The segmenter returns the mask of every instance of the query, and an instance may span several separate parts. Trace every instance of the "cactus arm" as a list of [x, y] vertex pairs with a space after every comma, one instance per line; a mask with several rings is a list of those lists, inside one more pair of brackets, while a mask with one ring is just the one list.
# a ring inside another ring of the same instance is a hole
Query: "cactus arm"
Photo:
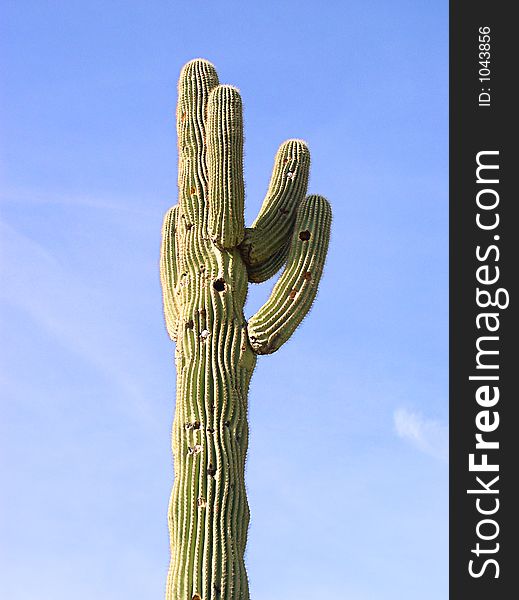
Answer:
[[164, 218], [162, 229], [162, 238], [160, 258], [160, 275], [162, 290], [163, 304], [166, 326], [170, 338], [175, 342], [178, 325], [179, 309], [176, 288], [178, 280], [176, 237], [178, 206], [176, 205], [169, 209]]
[[206, 134], [206, 119], [207, 105], [210, 91], [220, 83], [214, 66], [206, 60], [196, 59], [187, 63], [183, 68], [180, 75], [178, 87], [177, 124], [179, 164], [178, 174], [179, 203], [185, 226], [190, 227], [194, 224], [203, 222], [205, 215], [205, 205], [207, 197]]
[[[258, 267], [270, 261], [290, 239], [296, 218], [297, 207], [305, 197], [308, 181], [310, 162], [310, 155], [307, 145], [302, 140], [292, 139], [283, 143], [277, 151], [272, 174], [268, 190], [259, 213], [252, 226], [246, 230], [245, 238], [240, 246], [240, 251], [249, 270], [253, 272]], [[250, 281], [258, 281], [252, 276]]]
[[212, 90], [208, 100], [207, 116], [207, 161], [209, 176], [209, 210], [208, 229], [211, 239], [222, 249], [235, 248], [244, 238], [244, 192], [243, 169], [243, 128], [241, 96], [236, 88], [226, 85], [221, 85]]
[[268, 300], [248, 322], [249, 341], [255, 354], [267, 354], [275, 352], [289, 338], [308, 312], [315, 298], [319, 281], [322, 273], [328, 247], [331, 222], [331, 207], [324, 197], [313, 195], [303, 201], [298, 209], [296, 222], [286, 267], [275, 286]]
[[247, 268], [248, 281], [254, 283], [261, 283], [268, 280], [277, 273], [286, 262], [290, 247], [290, 238], [277, 252], [264, 262], [254, 265], [248, 265]]

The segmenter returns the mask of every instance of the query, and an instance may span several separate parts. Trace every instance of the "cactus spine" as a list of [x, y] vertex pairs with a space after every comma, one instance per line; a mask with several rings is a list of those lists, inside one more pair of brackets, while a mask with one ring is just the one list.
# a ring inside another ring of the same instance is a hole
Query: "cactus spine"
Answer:
[[[165, 216], [162, 235], [161, 272], [165, 318], [169, 335], [176, 343], [177, 393], [172, 439], [175, 475], [168, 516], [171, 550], [166, 593], [166, 600], [249, 600], [248, 583], [244, 562], [249, 516], [244, 477], [245, 460], [248, 442], [247, 403], [249, 383], [258, 355], [275, 352], [290, 336], [309, 310], [315, 297], [329, 241], [331, 211], [328, 202], [321, 196], [305, 197], [310, 163], [309, 150], [301, 140], [288, 140], [278, 149], [269, 188], [257, 219], [249, 229], [244, 226], [243, 143], [242, 104], [237, 88], [220, 84], [213, 65], [199, 58], [186, 64], [180, 75], [177, 114], [179, 153], [179, 201]], [[266, 281], [285, 264], [285, 268], [265, 305], [247, 323], [243, 313], [248, 283]]]

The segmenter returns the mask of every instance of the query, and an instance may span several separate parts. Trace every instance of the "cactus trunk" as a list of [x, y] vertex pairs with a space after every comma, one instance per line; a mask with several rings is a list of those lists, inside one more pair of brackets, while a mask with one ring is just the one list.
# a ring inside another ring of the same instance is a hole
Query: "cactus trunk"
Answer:
[[[305, 197], [309, 165], [309, 151], [301, 140], [288, 140], [277, 153], [271, 184], [259, 215], [250, 229], [243, 227], [244, 200], [243, 195], [241, 98], [235, 88], [219, 85], [215, 69], [208, 61], [196, 60], [185, 65], [180, 78], [177, 123], [179, 142], [179, 203], [168, 211], [164, 221], [161, 254], [161, 276], [166, 324], [170, 336], [176, 343], [177, 390], [172, 439], [175, 475], [169, 508], [171, 555], [166, 591], [166, 600], [249, 600], [249, 590], [244, 561], [249, 515], [244, 476], [248, 439], [247, 405], [249, 383], [258, 355], [276, 351], [290, 336], [308, 311], [315, 297], [328, 245], [331, 215], [327, 201], [319, 196]], [[249, 282], [260, 282], [270, 277], [286, 263], [284, 271], [265, 305], [247, 323], [243, 311]]]
[[175, 460], [175, 477], [169, 510], [171, 557], [166, 596], [168, 600], [200, 598], [248, 598], [248, 585], [243, 558], [246, 542], [249, 514], [245, 488], [244, 471], [248, 439], [247, 408], [248, 386], [256, 358], [248, 342], [243, 308], [247, 286], [247, 275], [244, 263], [238, 251], [219, 250], [194, 227], [191, 241], [193, 254], [198, 259], [186, 267], [180, 294], [182, 308], [178, 325], [176, 355], [177, 379], [176, 412], [173, 427], [173, 449]]

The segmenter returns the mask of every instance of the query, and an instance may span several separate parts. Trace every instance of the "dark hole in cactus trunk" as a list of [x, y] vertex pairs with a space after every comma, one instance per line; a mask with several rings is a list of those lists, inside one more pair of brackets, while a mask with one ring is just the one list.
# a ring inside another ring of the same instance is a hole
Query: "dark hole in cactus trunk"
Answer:
[[193, 424], [193, 429], [197, 430], [198, 429], [200, 428], [200, 423], [199, 421], [195, 421]]
[[223, 292], [225, 289], [225, 282], [222, 278], [215, 280], [213, 284], [214, 289], [218, 292]]
[[216, 473], [216, 469], [214, 468], [212, 464], [211, 463], [207, 469], [207, 474], [210, 476], [214, 476]]
[[289, 297], [291, 300], [295, 299], [297, 292], [297, 290], [292, 290], [289, 295]]
[[194, 324], [193, 320], [190, 320], [186, 322], [186, 328], [189, 329], [193, 329], [194, 325]]
[[311, 272], [309, 271], [307, 271], [304, 276], [305, 280], [310, 281], [312, 278]]
[[310, 239], [311, 235], [310, 231], [306, 230], [299, 233], [299, 239], [303, 241], [307, 241]]

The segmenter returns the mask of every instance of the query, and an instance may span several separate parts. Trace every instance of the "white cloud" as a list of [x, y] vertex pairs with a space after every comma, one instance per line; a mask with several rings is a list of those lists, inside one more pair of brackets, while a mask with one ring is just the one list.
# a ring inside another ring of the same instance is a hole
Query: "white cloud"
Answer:
[[395, 430], [399, 437], [411, 443], [414, 447], [427, 454], [441, 460], [448, 460], [448, 425], [435, 420], [426, 419], [420, 414], [412, 412], [404, 408], [398, 408], [394, 413], [393, 417]]

